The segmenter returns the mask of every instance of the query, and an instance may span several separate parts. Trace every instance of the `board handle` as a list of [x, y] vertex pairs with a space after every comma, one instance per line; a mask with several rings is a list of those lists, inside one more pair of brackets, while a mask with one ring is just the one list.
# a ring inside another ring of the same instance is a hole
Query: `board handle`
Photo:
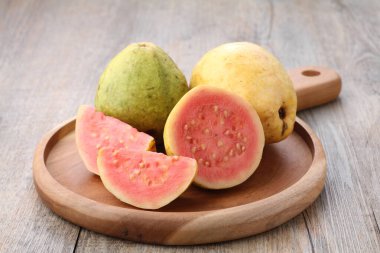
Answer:
[[341, 79], [338, 73], [330, 68], [319, 66], [310, 66], [306, 67], [302, 67], [289, 70], [288, 72], [293, 82], [294, 87], [296, 91], [298, 101], [297, 110], [298, 111], [321, 105], [334, 100], [337, 98], [341, 90]]

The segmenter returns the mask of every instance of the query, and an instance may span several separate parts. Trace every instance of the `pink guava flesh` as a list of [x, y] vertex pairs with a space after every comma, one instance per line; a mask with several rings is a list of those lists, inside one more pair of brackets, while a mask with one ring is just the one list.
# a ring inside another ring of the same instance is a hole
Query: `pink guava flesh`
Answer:
[[94, 107], [87, 105], [80, 105], [77, 115], [75, 130], [77, 147], [80, 155], [87, 169], [93, 173], [98, 174], [97, 159], [97, 153], [102, 148], [110, 146], [116, 148], [122, 148], [122, 147], [135, 150], [147, 150], [154, 149], [154, 138], [142, 132], [139, 132], [131, 126], [113, 117], [106, 116], [101, 112], [97, 112]]
[[199, 87], [197, 91], [192, 91], [188, 93], [184, 99], [173, 112], [176, 118], [169, 123], [168, 130], [172, 136], [167, 144], [173, 153], [197, 159], [199, 170], [194, 182], [207, 188], [217, 189], [231, 187], [236, 185], [246, 180], [257, 168], [261, 159], [264, 143], [264, 135], [262, 126], [259, 118], [253, 108], [239, 97], [230, 93], [213, 88], [203, 88]]
[[169, 156], [160, 153], [145, 151], [138, 151], [128, 150], [124, 148], [119, 149], [115, 148], [106, 148], [99, 151], [98, 164], [101, 179], [106, 188], [115, 196], [122, 201], [137, 207], [147, 209], [157, 209], [167, 204], [172, 201], [188, 188], [192, 181], [197, 171], [197, 164], [195, 160], [187, 157]]

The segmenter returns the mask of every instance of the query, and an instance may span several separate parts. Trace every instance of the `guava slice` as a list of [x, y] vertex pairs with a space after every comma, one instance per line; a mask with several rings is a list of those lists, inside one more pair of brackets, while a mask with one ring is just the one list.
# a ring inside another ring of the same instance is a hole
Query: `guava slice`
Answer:
[[144, 133], [138, 131], [129, 125], [115, 118], [109, 116], [105, 116], [102, 112], [97, 112], [94, 107], [87, 105], [81, 105], [78, 110], [76, 119], [75, 132], [76, 142], [79, 153], [87, 169], [91, 172], [98, 175], [97, 158], [97, 154], [100, 149], [106, 147], [111, 146], [114, 148], [119, 148], [123, 147], [136, 150], [155, 150], [155, 145], [154, 138]]
[[247, 101], [228, 91], [211, 86], [199, 86], [189, 91], [177, 104], [170, 113], [164, 129], [164, 142], [167, 155], [181, 155], [197, 159], [199, 170], [193, 182], [203, 187], [213, 189], [219, 189], [233, 187], [243, 182], [251, 176], [257, 168], [262, 157], [265, 139], [262, 125], [256, 112]]
[[99, 151], [97, 161], [101, 179], [107, 190], [120, 200], [134, 206], [145, 209], [157, 209], [169, 203], [175, 199], [187, 189], [192, 182], [197, 170], [197, 163], [193, 158], [174, 156], [167, 156], [161, 153], [142, 151], [129, 150], [124, 148], [106, 148]]

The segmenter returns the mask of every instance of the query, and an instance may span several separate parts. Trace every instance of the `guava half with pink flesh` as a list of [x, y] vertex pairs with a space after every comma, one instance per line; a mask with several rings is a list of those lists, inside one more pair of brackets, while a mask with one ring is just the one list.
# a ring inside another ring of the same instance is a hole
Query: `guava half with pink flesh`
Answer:
[[232, 93], [212, 86], [198, 86], [185, 94], [172, 110], [167, 120], [164, 131], [164, 142], [167, 155], [180, 155], [195, 158], [198, 163], [198, 172], [194, 180], [195, 183], [203, 187], [213, 189], [219, 189], [233, 187], [245, 181], [252, 175], [259, 165], [262, 156], [265, 139], [262, 125], [256, 112], [247, 101]]
[[75, 132], [76, 142], [79, 153], [87, 169], [93, 173], [98, 174], [97, 159], [97, 153], [102, 148], [110, 146], [114, 148], [120, 148], [122, 147], [130, 149], [143, 151], [144, 150], [155, 150], [155, 145], [154, 138], [144, 133], [138, 131], [129, 125], [115, 118], [108, 116], [106, 116], [101, 112], [96, 111], [94, 107], [87, 105], [81, 105], [78, 110], [76, 119]]
[[120, 200], [134, 206], [145, 209], [157, 209], [169, 203], [175, 199], [187, 189], [192, 182], [197, 170], [197, 163], [193, 158], [174, 156], [167, 156], [161, 153], [145, 151], [136, 151], [123, 148], [106, 148], [99, 151], [97, 161], [101, 179], [107, 190]]

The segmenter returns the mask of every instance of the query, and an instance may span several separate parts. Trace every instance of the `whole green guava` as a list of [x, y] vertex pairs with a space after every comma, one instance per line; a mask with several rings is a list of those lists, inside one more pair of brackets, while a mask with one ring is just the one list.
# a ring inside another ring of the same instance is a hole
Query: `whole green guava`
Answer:
[[189, 90], [186, 79], [183, 74], [171, 58], [160, 48], [152, 43], [144, 42], [131, 44], [114, 57], [108, 65], [100, 78], [97, 92], [95, 100], [95, 106], [97, 110], [126, 122], [139, 130], [147, 133], [155, 137], [159, 143], [162, 141], [162, 136], [165, 123], [170, 112], [179, 99]]

